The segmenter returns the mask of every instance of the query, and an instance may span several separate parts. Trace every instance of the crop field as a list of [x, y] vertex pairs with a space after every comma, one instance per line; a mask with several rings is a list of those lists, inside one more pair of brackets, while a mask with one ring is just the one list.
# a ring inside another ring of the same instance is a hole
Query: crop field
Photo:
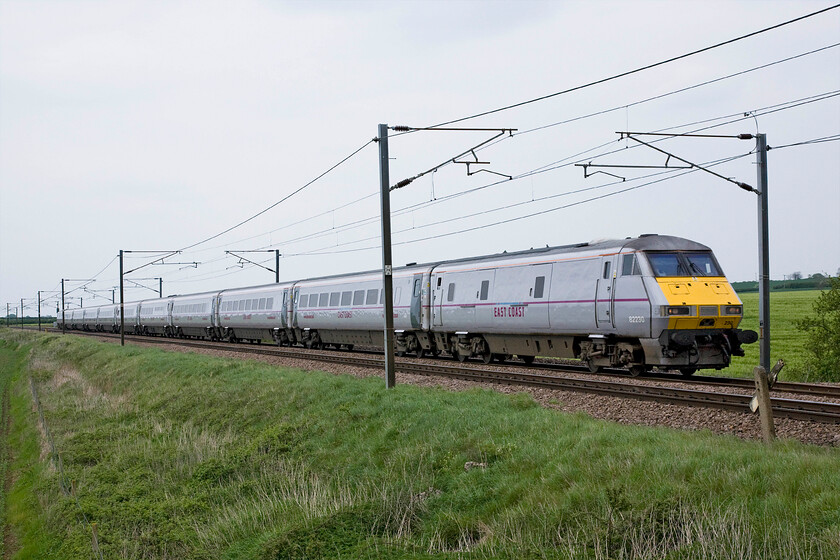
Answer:
[[[5, 559], [93, 559], [92, 523], [103, 558], [222, 559], [410, 558], [433, 559], [795, 559], [840, 558], [840, 450], [781, 441], [771, 446], [700, 432], [627, 426], [539, 407], [529, 396], [484, 390], [457, 392], [403, 385], [386, 392], [383, 381], [272, 367], [262, 363], [115, 345], [74, 337], [0, 329], [0, 385], [3, 389], [5, 426], [0, 467], [7, 474], [3, 494]], [[33, 404], [33, 386], [40, 398], [46, 429]], [[52, 454], [47, 429], [56, 447]]]
[[[806, 335], [796, 325], [796, 321], [812, 314], [812, 305], [821, 292], [817, 290], [799, 290], [797, 291], [771, 292], [770, 307], [771, 365], [781, 358], [787, 363], [779, 378], [790, 380], [807, 381], [820, 381], [810, 376], [805, 364], [806, 351], [805, 347]], [[746, 355], [742, 357], [734, 357], [731, 366], [719, 373], [739, 377], [753, 377], [753, 368], [759, 364], [759, 343], [744, 346]], [[739, 328], [758, 331], [758, 292], [739, 294], [744, 304], [744, 318]]]

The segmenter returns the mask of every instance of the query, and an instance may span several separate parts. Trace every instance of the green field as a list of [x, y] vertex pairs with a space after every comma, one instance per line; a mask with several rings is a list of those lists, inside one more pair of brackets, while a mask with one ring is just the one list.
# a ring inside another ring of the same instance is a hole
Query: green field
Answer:
[[[475, 390], [460, 393], [403, 385], [387, 392], [382, 381], [271, 367], [262, 363], [115, 345], [74, 337], [0, 329], [0, 377], [10, 417], [3, 436], [10, 450], [5, 498], [6, 558], [69, 559], [93, 557], [90, 523], [96, 523], [103, 558], [228, 559], [402, 558], [479, 559], [795, 559], [840, 558], [840, 451], [782, 442], [769, 446], [708, 433], [626, 426], [540, 407], [527, 395]], [[31, 375], [61, 462], [62, 476], [51, 456], [32, 401]], [[64, 495], [59, 481], [74, 490]], [[467, 471], [467, 462], [484, 464]]]
[[[771, 292], [770, 309], [771, 365], [781, 358], [787, 363], [779, 378], [790, 380], [816, 381], [807, 369], [805, 363], [806, 350], [805, 348], [806, 334], [796, 326], [796, 321], [813, 313], [812, 305], [821, 292], [817, 290], [798, 290], [800, 291]], [[753, 377], [753, 368], [759, 364], [759, 343], [744, 345], [745, 357], [734, 357], [731, 366], [721, 372], [725, 375], [744, 377]], [[739, 328], [758, 331], [758, 293], [738, 294], [744, 305], [744, 318]]]

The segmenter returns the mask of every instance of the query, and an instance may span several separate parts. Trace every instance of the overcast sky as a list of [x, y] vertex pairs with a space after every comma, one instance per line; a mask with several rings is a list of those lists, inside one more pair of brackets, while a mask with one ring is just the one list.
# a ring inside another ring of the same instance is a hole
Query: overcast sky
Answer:
[[[378, 124], [427, 126], [564, 90], [720, 42], [830, 6], [829, 2], [173, 2], [0, 2], [0, 305], [56, 288], [61, 278], [99, 278], [88, 289], [109, 291], [118, 283], [117, 251], [180, 249], [219, 233], [290, 194], [375, 137]], [[519, 129], [515, 134], [477, 153], [492, 172], [467, 177], [465, 165], [450, 164], [392, 193], [394, 262], [400, 264], [654, 233], [683, 236], [712, 246], [730, 280], [754, 280], [757, 274], [756, 196], [711, 175], [681, 170], [609, 168], [589, 178], [573, 163], [663, 165], [664, 155], [619, 138], [615, 131], [703, 131], [710, 134], [767, 133], [769, 152], [771, 271], [773, 279], [796, 272], [837, 274], [840, 261], [840, 141], [783, 147], [840, 133], [840, 46], [840, 8], [818, 16], [629, 77], [461, 123], [456, 126]], [[225, 255], [224, 250], [278, 248], [283, 280], [380, 267], [377, 144], [371, 144], [330, 174], [248, 224], [169, 260], [200, 265], [149, 266], [128, 276], [163, 279], [165, 295], [272, 282], [273, 274]], [[420, 132], [390, 138], [392, 184], [430, 168], [493, 136], [486, 132]], [[722, 175], [756, 185], [754, 140], [679, 138], [656, 145], [698, 165], [743, 155], [713, 168]], [[823, 48], [818, 52], [647, 102], [641, 101]], [[88, 307], [106, 292], [74, 292]], [[150, 290], [128, 289], [127, 301], [153, 296]], [[148, 261], [134, 253], [125, 263], [129, 270]], [[273, 267], [273, 256], [252, 253], [248, 257]]]

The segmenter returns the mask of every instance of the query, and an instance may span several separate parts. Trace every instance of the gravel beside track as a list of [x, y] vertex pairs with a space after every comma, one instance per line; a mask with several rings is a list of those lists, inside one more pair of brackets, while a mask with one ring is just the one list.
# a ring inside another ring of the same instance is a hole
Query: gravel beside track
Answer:
[[[397, 383], [446, 388], [450, 390], [464, 390], [480, 387], [508, 394], [526, 392], [543, 406], [571, 413], [583, 413], [593, 417], [628, 424], [668, 427], [691, 430], [709, 430], [718, 434], [730, 434], [745, 439], [761, 439], [761, 429], [758, 415], [712, 409], [701, 408], [551, 389], [482, 383], [434, 376], [408, 374], [397, 372]], [[836, 425], [783, 418], [775, 418], [777, 437], [784, 439], [794, 439], [811, 444], [840, 447], [840, 425]], [[253, 354], [247, 358], [273, 365], [364, 377], [383, 376], [384, 372], [378, 369], [302, 359]], [[173, 351], [188, 352], [243, 360], [243, 354], [233, 351], [179, 346], [177, 342], [165, 343], [158, 339], [153, 343], [131, 337], [126, 343], [150, 346]], [[646, 379], [625, 379], [621, 381], [637, 384], [688, 389], [709, 390], [708, 384]], [[715, 392], [739, 394], [753, 394], [740, 387], [715, 387]], [[485, 366], [481, 364], [483, 368], [522, 372], [522, 366]], [[563, 377], [592, 379], [591, 374], [564, 372]], [[839, 402], [836, 398], [808, 396], [808, 400], [827, 402]], [[803, 396], [784, 393], [773, 390], [773, 397], [798, 398]], [[101, 336], [101, 340], [115, 342], [115, 337]]]

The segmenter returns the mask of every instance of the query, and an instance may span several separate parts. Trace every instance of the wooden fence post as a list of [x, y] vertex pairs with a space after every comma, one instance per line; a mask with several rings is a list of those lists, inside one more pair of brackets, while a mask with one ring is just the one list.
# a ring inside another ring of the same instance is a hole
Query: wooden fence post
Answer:
[[754, 367], [754, 375], [757, 394], [757, 401], [763, 438], [766, 443], [772, 442], [775, 438], [775, 429], [770, 398], [769, 385], [767, 371], [761, 366]]

